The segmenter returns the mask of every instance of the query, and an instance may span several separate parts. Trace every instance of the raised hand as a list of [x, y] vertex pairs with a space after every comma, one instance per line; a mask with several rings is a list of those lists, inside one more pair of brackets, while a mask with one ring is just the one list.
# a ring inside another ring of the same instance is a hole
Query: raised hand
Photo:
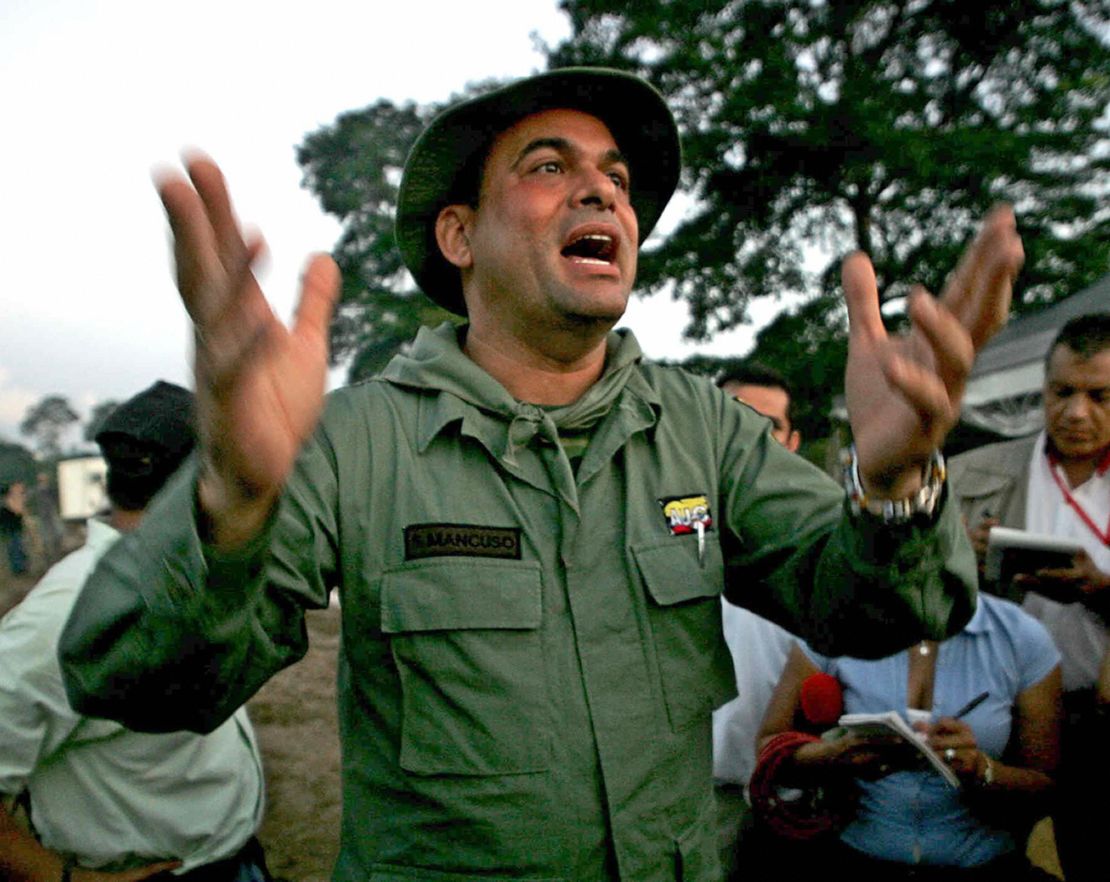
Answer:
[[881, 498], [906, 498], [919, 487], [924, 466], [958, 419], [966, 380], [977, 352], [1004, 322], [1009, 309], [1013, 280], [1025, 259], [1013, 214], [1007, 206], [992, 211], [951, 277], [938, 301], [920, 287], [911, 292], [908, 309], [913, 329], [905, 336], [889, 337], [882, 324], [876, 280], [869, 259], [860, 252], [845, 258], [842, 274], [850, 321], [849, 356], [845, 382], [847, 405], [865, 488]]
[[339, 273], [331, 258], [318, 254], [309, 263], [302, 279], [300, 297], [292, 329], [288, 328], [272, 313], [251, 268], [264, 247], [259, 237], [245, 238], [235, 217], [222, 174], [209, 158], [195, 154], [186, 160], [187, 179], [177, 173], [160, 174], [156, 183], [173, 232], [178, 289], [195, 328], [195, 377], [202, 466], [197, 498], [212, 542], [228, 548], [245, 542], [262, 526], [302, 446], [314, 427], [321, 411], [327, 368], [327, 327], [338, 290]]

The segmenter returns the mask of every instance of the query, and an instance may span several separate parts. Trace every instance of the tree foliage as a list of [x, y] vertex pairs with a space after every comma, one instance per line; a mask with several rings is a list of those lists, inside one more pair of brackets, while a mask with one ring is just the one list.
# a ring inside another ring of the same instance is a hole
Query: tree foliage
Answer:
[[[1110, 94], [1110, 13], [1104, 0], [1000, 0], [984, 5], [955, 0], [650, 0], [634, 4], [604, 0], [562, 0], [574, 30], [567, 42], [550, 50], [550, 65], [601, 64], [634, 70], [653, 82], [667, 98], [684, 133], [684, 186], [694, 205], [659, 248], [642, 256], [640, 288], [673, 290], [690, 304], [692, 320], [687, 333], [697, 339], [744, 322], [752, 299], [794, 292], [809, 297], [836, 297], [838, 255], [854, 247], [869, 251], [888, 297], [903, 294], [912, 280], [938, 291], [980, 216], [996, 201], [1014, 202], [1028, 253], [1018, 310], [1071, 293], [1106, 272], [1110, 225], [1106, 115]], [[828, 262], [808, 273], [802, 269], [818, 249]]]
[[0, 487], [20, 480], [28, 485], [34, 480], [35, 472], [35, 462], [31, 451], [18, 443], [10, 442], [0, 438]]
[[103, 422], [116, 410], [120, 403], [114, 399], [107, 399], [94, 405], [91, 409], [83, 430], [83, 439], [89, 442], [95, 441], [95, 436]]
[[[745, 322], [753, 299], [797, 294], [799, 304], [760, 333], [754, 355], [785, 371], [813, 414], [824, 413], [842, 375], [844, 317], [837, 288], [839, 254], [856, 247], [870, 252], [885, 296], [903, 295], [912, 281], [938, 291], [982, 214], [1000, 199], [1015, 203], [1028, 255], [1015, 310], [1030, 309], [1086, 286], [1110, 268], [1110, 148], [1107, 131], [1110, 90], [1110, 17], [1105, 0], [1000, 0], [984, 5], [955, 0], [670, 0], [562, 0], [573, 36], [548, 50], [550, 67], [589, 62], [634, 70], [653, 82], [667, 98], [684, 133], [684, 190], [691, 206], [675, 228], [640, 256], [639, 290], [671, 290], [691, 306], [688, 335], [697, 340]], [[344, 229], [334, 252], [343, 274], [343, 293], [331, 330], [333, 361], [348, 362], [352, 381], [373, 374], [424, 324], [436, 324], [448, 315], [418, 293], [392, 241], [393, 212], [404, 159], [417, 134], [440, 106], [380, 101], [307, 135], [297, 153], [307, 186]], [[471, 95], [496, 84], [468, 87]], [[819, 432], [823, 416], [805, 430]]]
[[20, 433], [35, 439], [39, 452], [46, 457], [57, 457], [61, 452], [60, 442], [62, 434], [68, 426], [78, 421], [79, 417], [65, 397], [58, 395], [48, 395], [35, 404], [28, 408], [20, 425]]
[[[340, 220], [343, 232], [332, 253], [342, 273], [342, 291], [330, 331], [331, 355], [334, 364], [349, 360], [349, 381], [356, 381], [378, 372], [398, 349], [411, 340], [421, 325], [436, 325], [452, 316], [422, 295], [404, 266], [392, 232], [399, 182], [408, 150], [428, 121], [457, 97], [447, 102], [420, 107], [411, 102], [398, 105], [383, 99], [363, 109], [342, 114], [335, 122], [307, 135], [296, 154], [304, 173], [302, 184], [316, 195], [325, 211]], [[466, 95], [477, 94], [497, 85], [491, 82], [468, 87]]]
[[823, 440], [831, 434], [830, 405], [833, 393], [842, 384], [847, 358], [847, 340], [844, 330], [846, 319], [844, 307], [839, 301], [829, 298], [815, 298], [797, 307], [781, 312], [757, 333], [752, 353], [742, 358], [696, 354], [682, 361], [681, 366], [691, 372], [713, 377], [733, 368], [738, 361], [758, 361], [773, 368], [781, 374], [791, 389], [793, 426], [802, 434], [802, 453], [821, 467], [826, 467]]
[[827, 436], [830, 430], [830, 406], [832, 393], [842, 387], [847, 358], [847, 340], [844, 332], [846, 314], [841, 302], [831, 298], [815, 298], [796, 308], [784, 311], [757, 333], [753, 356], [766, 364], [773, 366], [783, 374], [792, 388], [796, 424], [806, 442]]

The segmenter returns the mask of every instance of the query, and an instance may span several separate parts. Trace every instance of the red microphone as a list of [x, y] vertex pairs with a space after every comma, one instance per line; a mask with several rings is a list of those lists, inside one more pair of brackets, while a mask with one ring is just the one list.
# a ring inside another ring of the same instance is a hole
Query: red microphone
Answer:
[[843, 712], [843, 697], [841, 685], [836, 678], [826, 673], [817, 673], [807, 677], [801, 684], [800, 705], [805, 718], [809, 724], [816, 728], [826, 728], [836, 725]]

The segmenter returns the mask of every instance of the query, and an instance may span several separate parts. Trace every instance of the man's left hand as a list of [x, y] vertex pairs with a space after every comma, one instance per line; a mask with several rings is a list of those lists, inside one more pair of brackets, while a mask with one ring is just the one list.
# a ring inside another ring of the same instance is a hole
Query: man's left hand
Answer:
[[1075, 553], [1071, 567], [1044, 568], [1022, 578], [1020, 583], [1024, 589], [1035, 591], [1061, 603], [1080, 602], [1105, 619], [1110, 620], [1110, 574], [1101, 571], [1085, 551]]
[[910, 296], [908, 310], [913, 327], [907, 335], [888, 337], [882, 322], [877, 284], [869, 258], [858, 252], [845, 259], [841, 273], [850, 317], [849, 355], [845, 381], [847, 405], [864, 489], [877, 497], [889, 499], [909, 498], [921, 485], [924, 468], [958, 418], [966, 382], [977, 352], [1005, 321], [1008, 314], [1014, 280], [1025, 258], [1012, 209], [1004, 206], [991, 211], [938, 300], [919, 287]]

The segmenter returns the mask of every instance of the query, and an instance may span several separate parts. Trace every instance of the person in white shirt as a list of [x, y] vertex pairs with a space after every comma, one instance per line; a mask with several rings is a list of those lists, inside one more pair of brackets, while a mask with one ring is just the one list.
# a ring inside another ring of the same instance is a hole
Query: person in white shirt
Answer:
[[[192, 395], [182, 387], [160, 382], [120, 406], [103, 423], [96, 437], [108, 464], [107, 487], [111, 509], [105, 520], [89, 520], [86, 544], [54, 565], [21, 603], [0, 620], [0, 878], [30, 882], [132, 882], [171, 871], [179, 882], [262, 882], [269, 877], [255, 835], [263, 813], [263, 776], [260, 754], [244, 708], [207, 736], [188, 732], [146, 734], [133, 732], [114, 722], [81, 716], [69, 706], [57, 659], [57, 641], [86, 577], [107, 549], [138, 525], [150, 500], [194, 446]], [[26, 808], [30, 831], [16, 821], [15, 801]]]
[[1061, 653], [1066, 712], [1059, 796], [1053, 818], [1061, 863], [1069, 882], [1102, 876], [1100, 836], [1110, 818], [1105, 806], [1104, 776], [1107, 769], [1104, 747], [1093, 742], [1096, 685], [1101, 665], [1110, 647], [1110, 342], [1110, 312], [1074, 318], [1062, 328], [1049, 351], [1046, 362], [1044, 394], [1045, 428], [1038, 436], [977, 448], [950, 461], [950, 479], [978, 554], [985, 553], [990, 526], [1000, 525], [1076, 540], [1083, 548], [1068, 567], [1040, 570], [1016, 582], [1010, 595], [1046, 625]]
[[[722, 598], [723, 632], [734, 662], [738, 696], [713, 713], [713, 774], [718, 807], [718, 841], [725, 878], [730, 879], [738, 872], [751, 873], [761, 859], [756, 853], [761, 836], [752, 829], [753, 819], [745, 791], [756, 763], [756, 738], [767, 706], [795, 640], [785, 629]], [[785, 378], [776, 371], [756, 362], [739, 362], [728, 367], [716, 380], [719, 389], [771, 420], [771, 435], [790, 452], [796, 452], [802, 439], [793, 422], [791, 392]]]

